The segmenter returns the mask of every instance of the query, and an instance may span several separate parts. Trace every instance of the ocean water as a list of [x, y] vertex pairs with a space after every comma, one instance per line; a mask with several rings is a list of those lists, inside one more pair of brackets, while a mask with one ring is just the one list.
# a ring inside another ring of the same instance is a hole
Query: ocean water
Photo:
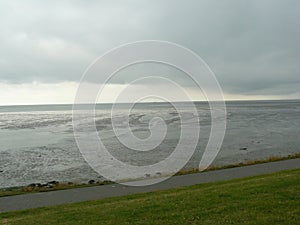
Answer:
[[[26, 185], [37, 182], [43, 183], [54, 180], [62, 182], [86, 182], [91, 179], [103, 179], [100, 175], [93, 171], [83, 158], [76, 144], [73, 132], [71, 105], [46, 105], [42, 106], [0, 106], [0, 188]], [[288, 101], [245, 101], [227, 102], [227, 126], [225, 138], [221, 150], [212, 165], [224, 165], [273, 156], [286, 156], [300, 151], [300, 101], [292, 100]], [[160, 161], [172, 153], [178, 142], [180, 135], [181, 121], [176, 111], [169, 103], [144, 103], [135, 105], [130, 114], [130, 126], [133, 134], [140, 138], [144, 138], [150, 135], [149, 128], [149, 121], [155, 117], [161, 117], [165, 122], [168, 129], [165, 137], [161, 144], [151, 151], [143, 152], [134, 151], [120, 143], [113, 130], [111, 123], [110, 104], [97, 105], [95, 123], [102, 141], [113, 156], [126, 163], [133, 165], [149, 165]], [[192, 122], [196, 115], [200, 122], [201, 129], [199, 141], [195, 152], [190, 161], [186, 164], [185, 168], [193, 168], [198, 166], [209, 137], [211, 125], [210, 111], [207, 103], [201, 102], [196, 102], [198, 115], [190, 114], [188, 107], [184, 113]], [[121, 125], [124, 116], [121, 111], [118, 116]], [[84, 122], [84, 115], [81, 124], [88, 127]], [[126, 138], [126, 132], [121, 134]]]

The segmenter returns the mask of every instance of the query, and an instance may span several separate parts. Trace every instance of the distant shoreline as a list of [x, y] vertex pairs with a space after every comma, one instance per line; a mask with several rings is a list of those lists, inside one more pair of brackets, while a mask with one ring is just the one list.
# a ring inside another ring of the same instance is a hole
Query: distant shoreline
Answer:
[[[225, 100], [225, 102], [289, 102], [300, 101], [300, 99], [261, 99], [257, 100], [253, 99], [244, 100], [240, 99], [235, 99], [237, 100]], [[0, 105], [0, 107], [22, 107], [39, 106], [43, 107], [44, 106], [71, 106], [74, 104], [72, 103], [58, 103], [56, 104], [52, 103], [54, 104], [20, 104], [4, 105]], [[135, 104], [168, 104], [169, 102], [156, 102], [150, 101], [152, 102], [139, 102]], [[115, 103], [112, 102], [108, 103], [96, 103], [96, 105], [108, 105], [117, 104]], [[209, 101], [202, 100], [198, 100], [196, 101], [192, 101], [190, 102], [199, 103], [206, 103]], [[173, 101], [169, 103], [186, 103], [191, 101]], [[130, 102], [123, 102], [121, 103], [116, 103], [119, 104], [133, 104]], [[93, 104], [95, 103], [85, 103], [81, 105], [88, 105]], [[212, 101], [215, 102], [220, 102], [218, 101]]]

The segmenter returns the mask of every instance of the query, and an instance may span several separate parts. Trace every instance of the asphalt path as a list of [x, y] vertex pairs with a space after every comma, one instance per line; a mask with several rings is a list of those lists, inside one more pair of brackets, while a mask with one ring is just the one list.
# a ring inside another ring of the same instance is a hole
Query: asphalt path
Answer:
[[254, 165], [206, 172], [178, 176], [174, 176], [163, 182], [151, 186], [139, 187], [126, 186], [119, 184], [112, 184], [108, 185], [79, 188], [46, 192], [27, 194], [13, 196], [3, 197], [0, 198], [0, 212], [5, 212], [35, 208], [80, 202], [84, 201], [102, 199], [110, 197], [123, 196], [139, 193], [143, 193], [161, 190], [165, 190], [180, 187], [190, 186], [197, 184], [228, 180], [271, 173], [286, 170], [300, 168], [300, 158], [294, 159], [268, 163]]

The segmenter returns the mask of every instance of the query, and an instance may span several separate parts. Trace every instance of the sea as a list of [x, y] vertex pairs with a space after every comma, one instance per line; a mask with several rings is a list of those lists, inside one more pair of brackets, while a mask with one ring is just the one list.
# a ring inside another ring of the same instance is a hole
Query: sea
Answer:
[[[0, 106], [0, 188], [20, 186], [25, 186], [31, 183], [43, 183], [51, 181], [85, 183], [91, 180], [97, 180], [106, 179], [94, 171], [84, 159], [76, 143], [74, 136], [72, 118], [72, 105], [31, 105], [29, 106]], [[227, 125], [223, 144], [217, 156], [211, 166], [220, 166], [267, 158], [274, 156], [286, 156], [300, 152], [300, 100], [278, 100], [274, 101], [226, 101], [226, 113]], [[166, 124], [168, 129], [163, 141], [153, 151], [145, 152], [134, 151], [123, 145], [118, 138], [112, 127], [111, 104], [96, 104], [95, 121], [99, 136], [112, 155], [122, 162], [134, 165], [149, 165], [160, 161], [172, 153], [178, 143], [182, 125], [176, 109], [169, 103], [139, 103], [134, 106], [129, 115], [131, 132], [138, 137], [143, 137], [150, 135], [149, 122], [152, 118], [162, 118]], [[198, 114], [189, 114], [189, 108], [186, 109], [186, 114], [199, 120], [201, 131], [199, 137], [198, 144], [192, 157], [186, 164], [184, 169], [197, 168], [208, 141], [211, 127], [211, 116], [208, 102], [194, 102]], [[120, 124], [122, 121], [122, 112], [119, 112]], [[165, 171], [157, 171], [161, 174]], [[125, 139], [127, 134], [123, 133]]]

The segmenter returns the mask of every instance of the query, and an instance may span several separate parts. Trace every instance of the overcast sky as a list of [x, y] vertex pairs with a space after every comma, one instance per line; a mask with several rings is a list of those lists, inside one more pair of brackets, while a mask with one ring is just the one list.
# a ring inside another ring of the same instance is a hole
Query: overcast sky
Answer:
[[[112, 48], [125, 43], [146, 39], [154, 39], [174, 42], [191, 49], [204, 59], [215, 73], [223, 89], [227, 99], [257, 99], [300, 98], [300, 1], [296, 0], [176, 0], [138, 0], [90, 1], [80, 0], [66, 1], [0, 0], [0, 105], [15, 104], [72, 103], [78, 82], [85, 70], [93, 60]], [[127, 79], [123, 78], [112, 83], [109, 89], [110, 93], [116, 93], [122, 85], [126, 86]], [[111, 101], [108, 94], [105, 101]], [[197, 100], [197, 93], [193, 97]]]

